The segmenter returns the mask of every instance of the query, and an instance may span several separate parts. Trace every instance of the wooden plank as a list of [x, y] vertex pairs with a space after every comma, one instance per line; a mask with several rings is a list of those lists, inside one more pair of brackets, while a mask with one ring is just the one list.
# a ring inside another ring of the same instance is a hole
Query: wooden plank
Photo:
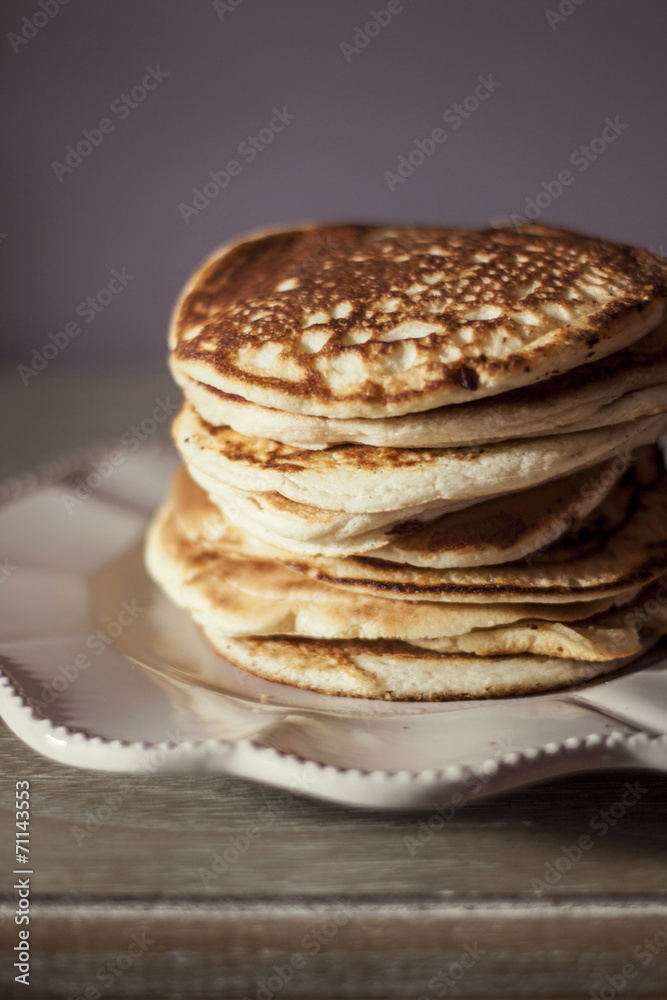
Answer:
[[[476, 905], [405, 903], [351, 905], [344, 899], [287, 905], [271, 898], [250, 905], [228, 900], [207, 907], [182, 901], [171, 905], [82, 907], [43, 906], [34, 912], [32, 986], [52, 998], [81, 996], [92, 987], [105, 996], [152, 998], [182, 997], [185, 983], [190, 997], [258, 998], [345, 997], [437, 997], [449, 983], [449, 993], [472, 997], [588, 996], [612, 983], [629, 985], [639, 996], [664, 996], [667, 989], [667, 967], [653, 943], [667, 937], [667, 906], [651, 907], [642, 912], [615, 905], [588, 905], [536, 912], [533, 906], [480, 902]], [[5, 954], [11, 949], [12, 936], [3, 930], [0, 937]], [[22, 987], [14, 986], [4, 996], [22, 996]]]
[[[40, 757], [4, 730], [0, 744], [5, 779], [0, 800], [0, 837], [5, 845], [12, 838], [14, 780], [30, 779], [34, 820], [31, 829], [31, 855], [40, 870], [39, 891], [53, 897], [72, 890], [71, 873], [75, 869], [86, 892], [97, 897], [187, 895], [194, 899], [262, 894], [293, 896], [325, 893], [386, 896], [424, 893], [426, 897], [540, 896], [546, 900], [589, 896], [666, 897], [667, 829], [664, 824], [666, 778], [656, 775], [635, 776], [634, 772], [579, 777], [512, 794], [500, 802], [471, 804], [434, 832], [427, 827], [431, 813], [366, 813], [293, 797], [267, 787], [230, 779], [170, 776], [130, 777], [67, 768]], [[633, 808], [602, 836], [591, 829], [591, 818], [599, 818], [620, 798], [627, 783], [645, 791]], [[592, 847], [583, 850], [577, 846], [580, 837], [588, 836]], [[132, 793], [120, 794], [126, 783]]]

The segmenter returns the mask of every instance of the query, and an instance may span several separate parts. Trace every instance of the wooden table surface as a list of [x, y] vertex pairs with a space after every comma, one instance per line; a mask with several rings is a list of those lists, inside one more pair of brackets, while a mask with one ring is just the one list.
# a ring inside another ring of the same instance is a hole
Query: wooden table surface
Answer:
[[[253, 783], [227, 778], [118, 775], [66, 768], [38, 755], [0, 724], [0, 812], [2, 997], [105, 998], [309, 998], [564, 997], [600, 998], [667, 997], [667, 777], [639, 770], [583, 775], [466, 806], [435, 831], [428, 826], [432, 813], [368, 813], [308, 800]], [[0, 383], [0, 425], [12, 435], [3, 451], [5, 476], [27, 470], [90, 439], [117, 436], [141, 416], [158, 393], [173, 391], [166, 380], [113, 377], [66, 381], [53, 376], [32, 394], [10, 373]], [[14, 982], [17, 893], [14, 886], [15, 782], [30, 781], [31, 802], [30, 988]]]

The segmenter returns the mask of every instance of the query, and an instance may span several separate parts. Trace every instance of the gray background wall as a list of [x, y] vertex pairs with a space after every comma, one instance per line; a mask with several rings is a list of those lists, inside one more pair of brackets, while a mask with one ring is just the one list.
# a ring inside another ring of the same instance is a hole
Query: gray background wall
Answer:
[[[402, 9], [359, 52], [341, 50], [388, 0], [216, 0], [150, 0], [71, 0], [37, 30], [23, 22], [42, 10], [37, 0], [23, 0], [2, 6], [2, 81], [5, 109], [0, 256], [4, 315], [0, 360], [15, 369], [69, 322], [77, 321], [82, 331], [49, 364], [39, 381], [83, 367], [163, 370], [165, 326], [173, 298], [188, 273], [213, 247], [244, 229], [305, 218], [422, 221], [483, 226], [491, 219], [518, 213], [565, 169], [573, 178], [542, 212], [541, 219], [656, 248], [667, 245], [665, 186], [664, 70], [667, 5], [655, 0], [403, 0]], [[393, 192], [384, 175], [438, 126], [448, 138]], [[179, 208], [232, 158], [241, 166], [224, 190], [186, 224]], [[237, 148], [247, 137], [268, 126], [275, 107], [295, 116], [252, 161]], [[89, 323], [76, 307], [108, 284], [113, 268], [134, 277]], [[114, 127], [69, 173], [53, 166], [106, 116]], [[494, 92], [457, 128], [442, 115], [473, 92], [480, 76], [492, 76]], [[111, 107], [157, 66], [167, 75], [136, 107], [120, 113]], [[607, 117], [625, 126], [584, 170], [575, 151], [600, 136]], [[34, 34], [26, 42], [8, 36]]]

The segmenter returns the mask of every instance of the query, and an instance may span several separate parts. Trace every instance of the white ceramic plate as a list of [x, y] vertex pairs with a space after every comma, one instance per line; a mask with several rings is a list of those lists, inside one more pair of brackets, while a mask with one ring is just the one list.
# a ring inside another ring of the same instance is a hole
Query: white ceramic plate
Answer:
[[[453, 809], [468, 801], [558, 775], [612, 767], [644, 766], [667, 772], [667, 651], [664, 645], [612, 679], [545, 695], [495, 700], [407, 704], [329, 697], [268, 682], [233, 668], [213, 652], [186, 615], [160, 594], [143, 571], [140, 546], [148, 517], [166, 493], [176, 458], [162, 446], [145, 447], [112, 469], [91, 466], [90, 454], [62, 481], [14, 488], [14, 497], [0, 508], [0, 713], [15, 733], [34, 749], [64, 764], [113, 771], [225, 774], [254, 779], [345, 804], [378, 808], [422, 807], [439, 804]], [[221, 691], [206, 685], [213, 673]]]

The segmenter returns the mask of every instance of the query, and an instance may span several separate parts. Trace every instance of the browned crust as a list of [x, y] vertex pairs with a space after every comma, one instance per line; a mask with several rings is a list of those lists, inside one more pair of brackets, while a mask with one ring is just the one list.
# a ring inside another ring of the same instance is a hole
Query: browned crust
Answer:
[[[430, 659], [439, 662], [462, 658], [461, 654], [440, 653], [421, 649], [417, 652], [412, 645], [395, 640], [375, 640], [372, 645], [368, 640], [344, 640], [306, 639], [288, 636], [245, 637], [242, 642], [250, 649], [265, 647], [273, 641], [293, 651], [295, 658], [317, 663], [325, 672], [328, 660], [330, 669], [342, 671], [346, 674], [362, 674], [360, 691], [341, 689], [335, 692], [323, 685], [311, 684], [300, 678], [298, 685], [280, 677], [274, 672], [263, 669], [256, 663], [242, 662], [227, 650], [218, 646], [215, 637], [203, 630], [208, 640], [222, 656], [239, 669], [270, 681], [305, 690], [336, 696], [391, 701], [414, 702], [436, 702], [470, 700], [488, 700], [511, 697], [518, 697], [571, 688], [581, 683], [586, 683], [591, 677], [556, 682], [546, 674], [541, 682], [526, 684], [509, 681], [504, 687], [495, 682], [494, 690], [472, 693], [395, 695], [392, 691], [372, 693], [364, 689], [373, 678], [372, 672], [359, 670], [351, 658], [354, 654], [387, 655], [403, 655], [422, 660]], [[592, 676], [607, 675], [625, 667], [633, 659], [639, 657], [644, 650], [640, 650], [610, 670], [608, 661], [600, 661], [592, 672]], [[514, 659], [510, 656], [483, 656], [484, 660], [501, 662]], [[536, 661], [547, 661], [549, 657], [535, 657]], [[474, 654], [470, 654], [471, 661], [475, 659]]]
[[[493, 601], [517, 598], [528, 600], [589, 600], [626, 591], [654, 580], [667, 570], [667, 481], [659, 449], [654, 446], [640, 447], [622, 481], [614, 486], [602, 505], [582, 519], [573, 517], [570, 529], [547, 548], [517, 561], [483, 567], [444, 569], [418, 567], [388, 561], [372, 555], [339, 557], [297, 556], [280, 548], [271, 548], [271, 558], [312, 579], [365, 594], [436, 600], [476, 597]], [[174, 483], [174, 498], [181, 511], [194, 510], [194, 519], [206, 519], [206, 511], [213, 511], [220, 520], [220, 510], [209, 502], [204, 492], [181, 470]], [[548, 572], [549, 565], [565, 567], [579, 582], [569, 586], [530, 582], [541, 570]], [[223, 519], [222, 549], [231, 545], [243, 553], [243, 532], [234, 542], [226, 535], [232, 530]], [[455, 525], [473, 512], [465, 511], [443, 516], [441, 526]], [[605, 569], [602, 580], [597, 572], [585, 583], [580, 578], [585, 569], [590, 577], [594, 559]], [[575, 484], [588, 473], [593, 483], [602, 466], [594, 466], [571, 478]], [[608, 552], [611, 545], [618, 565], [610, 572]], [[208, 545], [214, 552], [217, 542], [209, 539]]]
[[[599, 520], [596, 510], [587, 517], [581, 526], [557, 541], [540, 557], [531, 561], [534, 565], [568, 563], [575, 567], [578, 559], [604, 552], [610, 540], [613, 544], [626, 533], [634, 540], [629, 569], [616, 571], [608, 581], [594, 580], [569, 586], [540, 583], [532, 586], [527, 580], [511, 582], [522, 576], [521, 568], [522, 560], [486, 568], [497, 580], [488, 579], [479, 585], [469, 582], [462, 584], [446, 579], [462, 572], [473, 574], [480, 571], [416, 570], [396, 566], [371, 556], [351, 556], [335, 564], [322, 557], [307, 562], [291, 560], [287, 563], [291, 568], [327, 583], [386, 595], [417, 596], [427, 599], [429, 595], [453, 598], [464, 595], [496, 600], [516, 596], [531, 600], [557, 597], [584, 600], [616, 593], [647, 584], [661, 576], [667, 569], [667, 478], [655, 487], [629, 488], [625, 507], [618, 524], [611, 524], [605, 519]], [[370, 568], [370, 574], [354, 576], [354, 566]], [[351, 567], [349, 575], [336, 572], [344, 565]], [[413, 583], [407, 577], [419, 574], [419, 581]], [[645, 523], [651, 530], [641, 534]], [[633, 469], [628, 477], [634, 481]], [[394, 579], [382, 579], [383, 574]]]
[[[360, 411], [404, 412], [432, 407], [448, 388], [458, 392], [455, 402], [504, 390], [504, 377], [511, 374], [515, 383], [546, 379], [608, 352], [599, 347], [630, 314], [637, 315], [667, 296], [665, 263], [653, 252], [546, 227], [500, 228], [476, 232], [456, 229], [398, 228], [385, 237], [375, 226], [319, 226], [276, 233], [238, 243], [202, 271], [177, 308], [172, 334], [176, 363], [194, 363], [217, 375], [227, 391], [253, 397], [253, 389], [284, 399], [308, 399], [311, 413], [317, 405], [323, 413], [342, 400], [359, 404]], [[518, 311], [572, 305], [577, 289], [594, 275], [610, 292], [611, 302], [590, 304], [592, 309], [575, 322], [552, 323], [559, 336], [553, 345], [531, 344], [514, 317]], [[416, 320], [438, 328], [418, 339], [417, 380], [382, 376], [401, 344], [381, 340], [398, 320]], [[279, 376], [273, 364], [259, 374], [239, 367], [238, 358], [245, 350], [279, 342], [300, 371], [297, 381]], [[309, 328], [333, 333], [315, 356], [298, 348], [305, 315], [329, 310], [335, 301], [351, 303], [350, 313]], [[358, 355], [369, 374], [348, 390], [333, 389], [326, 376], [330, 363], [346, 355]], [[522, 350], [499, 357], [483, 349], [490, 337], [518, 338]], [[442, 348], [460, 342], [459, 332], [473, 330], [462, 361], [441, 360]], [[466, 319], [462, 302], [472, 310], [493, 305], [499, 313], [492, 318]], [[388, 296], [399, 305], [389, 313], [372, 305]], [[347, 341], [361, 326], [370, 336], [365, 344]], [[282, 292], [275, 289], [288, 278], [299, 285]], [[409, 295], [407, 289], [417, 285], [422, 290]], [[193, 338], [191, 329], [203, 327]]]

